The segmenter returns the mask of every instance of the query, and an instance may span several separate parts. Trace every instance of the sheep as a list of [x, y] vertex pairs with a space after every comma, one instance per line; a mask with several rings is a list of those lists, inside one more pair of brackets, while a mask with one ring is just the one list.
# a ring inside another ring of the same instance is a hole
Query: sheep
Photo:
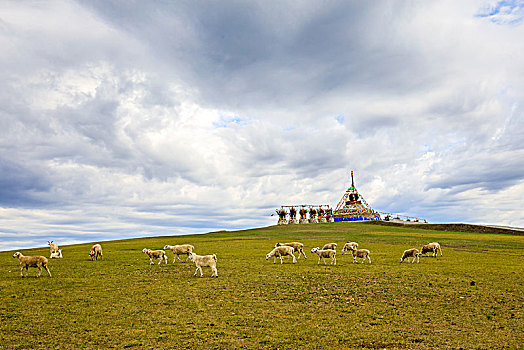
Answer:
[[346, 242], [342, 249], [342, 255], [345, 255], [346, 252], [350, 252], [348, 251], [353, 248], [356, 249], [358, 247], [358, 243], [354, 242], [348, 242], [347, 244]]
[[154, 265], [153, 259], [159, 259], [159, 263], [157, 264], [161, 264], [162, 260], [164, 260], [166, 265], [167, 263], [167, 255], [166, 255], [164, 250], [153, 250], [145, 248], [142, 251], [142, 252], [147, 254], [150, 258], [150, 264], [153, 265]]
[[289, 246], [278, 246], [266, 255], [266, 259], [267, 261], [270, 257], [274, 257], [274, 263], [276, 263], [276, 257], [280, 257], [281, 263], [282, 265], [283, 263], [283, 256], [290, 255], [293, 259], [293, 263], [296, 263], [296, 258], [293, 253], [294, 252], [294, 248]]
[[62, 249], [59, 249], [57, 252], [51, 253], [50, 258], [63, 258], [62, 253]]
[[416, 258], [417, 262], [418, 263], [419, 263], [419, 259], [420, 253], [418, 249], [414, 248], [412, 248], [404, 251], [402, 256], [400, 260], [400, 264], [401, 263], [406, 259], [409, 264], [409, 257], [412, 257], [412, 263], [414, 263]]
[[299, 242], [291, 242], [289, 243], [276, 243], [275, 248], [279, 246], [289, 246], [294, 248], [294, 252], [298, 252], [298, 259], [300, 258], [301, 254], [304, 256], [304, 259], [307, 259], [307, 257], [305, 254], [303, 248], [304, 246], [305, 245]]
[[317, 254], [319, 258], [317, 265], [321, 263], [320, 262], [321, 258], [324, 262], [325, 265], [326, 263], [325, 258], [331, 258], [331, 265], [336, 265], [336, 251], [331, 249], [322, 249], [322, 250], [318, 247], [314, 247], [316, 248], [312, 248], [311, 252]]
[[58, 245], [54, 244], [53, 241], [48, 241], [48, 243], [50, 247], [50, 254], [52, 254], [56, 252], [58, 252], [59, 248]]
[[336, 250], [337, 246], [337, 243], [328, 243], [323, 246], [322, 250], [330, 249], [332, 250]]
[[366, 257], [371, 265], [371, 260], [369, 255], [370, 253], [370, 251], [366, 249], [357, 249], [353, 247], [349, 249], [354, 258], [353, 262], [356, 263], [356, 258], [359, 257], [363, 258], [362, 263], [364, 263], [366, 259]]
[[438, 255], [436, 250], [440, 251], [440, 255], [442, 256], [442, 251], [439, 243], [435, 242], [432, 242], [422, 246], [420, 253], [421, 255], [424, 254], [424, 256], [428, 256], [426, 255], [428, 252], [432, 252], [433, 253], [432, 256], [435, 257]]
[[98, 257], [99, 255], [102, 261], [103, 259], [102, 248], [100, 244], [97, 244], [93, 245], [90, 251], [89, 255], [92, 261], [98, 259]]
[[215, 254], [202, 256], [196, 254], [192, 252], [188, 254], [188, 259], [196, 264], [196, 268], [195, 272], [193, 276], [196, 276], [198, 271], [200, 271], [200, 277], [203, 277], [203, 274], [202, 267], [210, 267], [212, 271], [212, 273], [211, 277], [217, 277], [218, 279], [218, 275], [216, 266], [217, 258]]
[[163, 249], [166, 250], [170, 250], [175, 254], [174, 258], [173, 263], [175, 263], [177, 258], [181, 261], [182, 261], [179, 257], [178, 255], [182, 255], [183, 254], [187, 255], [185, 262], [189, 259], [189, 255], [194, 251], [194, 246], [188, 244], [185, 244], [181, 245], [173, 245], [175, 246], [169, 245], [165, 245]]
[[29, 276], [28, 275], [28, 267], [36, 267], [40, 270], [36, 277], [40, 277], [42, 270], [42, 266], [47, 271], [50, 277], [52, 276], [48, 267], [48, 261], [46, 257], [42, 256], [24, 256], [21, 252], [17, 252], [13, 254], [13, 258], [18, 258], [20, 263], [21, 269], [21, 276], [24, 277], [23, 271], [24, 267], [26, 269], [26, 273], [25, 277]]

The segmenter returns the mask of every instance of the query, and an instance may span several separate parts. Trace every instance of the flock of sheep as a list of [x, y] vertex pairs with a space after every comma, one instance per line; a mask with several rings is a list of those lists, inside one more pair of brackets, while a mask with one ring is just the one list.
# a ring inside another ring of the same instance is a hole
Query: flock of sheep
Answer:
[[[280, 258], [281, 264], [283, 263], [283, 256], [291, 256], [294, 264], [298, 260], [293, 253], [298, 252], [298, 259], [302, 254], [306, 260], [307, 258], [304, 252], [304, 244], [297, 242], [291, 242], [289, 243], [276, 243], [274, 249], [266, 255], [266, 260], [272, 257], [274, 258], [274, 263], [276, 263], [276, 257]], [[409, 263], [409, 258], [412, 257], [412, 263], [414, 263], [416, 258], [418, 264], [420, 255], [424, 254], [426, 257], [428, 252], [432, 252], [432, 256], [436, 258], [438, 251], [442, 257], [442, 251], [439, 243], [433, 242], [423, 246], [420, 251], [416, 248], [412, 248], [404, 251], [400, 260], [401, 264], [406, 259]], [[342, 256], [347, 252], [353, 256], [353, 262], [356, 263], [358, 258], [362, 258], [362, 263], [368, 260], [371, 265], [370, 251], [366, 249], [357, 249], [359, 243], [353, 242], [347, 242], [342, 249]], [[312, 248], [311, 252], [316, 253], [319, 258], [318, 263], [319, 265], [321, 260], [326, 264], [325, 258], [331, 258], [331, 265], [336, 265], [336, 253], [337, 243], [327, 243], [322, 248], [316, 247]]]
[[[167, 264], [167, 260], [166, 250], [171, 250], [174, 254], [173, 264], [177, 260], [182, 261], [178, 255], [187, 255], [186, 262], [189, 260], [195, 263], [196, 269], [193, 277], [200, 271], [200, 277], [203, 277], [202, 267], [210, 267], [212, 271], [211, 277], [218, 277], [217, 267], [216, 269], [217, 258], [215, 254], [202, 256], [194, 253], [194, 246], [187, 244], [181, 245], [165, 245], [162, 250], [153, 250], [145, 248], [141, 251], [149, 256], [150, 264], [154, 264], [154, 260], [158, 260], [158, 264], [164, 263]], [[306, 260], [307, 257], [304, 251], [304, 244], [299, 242], [292, 242], [288, 243], [276, 243], [275, 247], [266, 256], [266, 261], [273, 256], [275, 264], [278, 257], [283, 265], [283, 257], [287, 256], [291, 256], [295, 264], [297, 260], [294, 253], [298, 252], [298, 259], [302, 255]], [[29, 267], [34, 267], [39, 269], [38, 277], [41, 275], [43, 267], [47, 272], [51, 278], [51, 273], [48, 267], [48, 259], [43, 256], [24, 256], [21, 252], [17, 252], [12, 256], [19, 259], [21, 270], [21, 276], [24, 277], [23, 270], [26, 270], [25, 277], [27, 277]], [[433, 257], [436, 257], [438, 252], [442, 255], [440, 244], [436, 242], [432, 242], [423, 246], [420, 251], [415, 248], [405, 250], [400, 260], [401, 264], [405, 259], [409, 264], [409, 258], [412, 257], [412, 263], [419, 262], [420, 255], [431, 252]], [[347, 242], [343, 247], [341, 252], [343, 256], [347, 252], [353, 256], [353, 262], [356, 263], [358, 258], [362, 258], [362, 264], [367, 259], [371, 265], [370, 251], [366, 249], [358, 249], [358, 243], [354, 242]], [[321, 250], [319, 247], [312, 248], [311, 252], [317, 254], [319, 259], [317, 265], [321, 260], [326, 264], [326, 258], [331, 259], [331, 265], [336, 265], [336, 253], [337, 243], [329, 243], [324, 245]], [[98, 260], [98, 257], [103, 258], [102, 249], [101, 244], [96, 244], [92, 246], [89, 255], [92, 260]], [[48, 241], [50, 248], [50, 258], [62, 258], [62, 250], [52, 241]]]

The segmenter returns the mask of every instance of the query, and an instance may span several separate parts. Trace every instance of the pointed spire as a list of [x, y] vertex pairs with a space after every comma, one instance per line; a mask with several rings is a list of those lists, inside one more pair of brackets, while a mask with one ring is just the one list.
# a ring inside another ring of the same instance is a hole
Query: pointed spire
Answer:
[[352, 183], [351, 187], [355, 187], [354, 184], [353, 171], [351, 171], [351, 177]]

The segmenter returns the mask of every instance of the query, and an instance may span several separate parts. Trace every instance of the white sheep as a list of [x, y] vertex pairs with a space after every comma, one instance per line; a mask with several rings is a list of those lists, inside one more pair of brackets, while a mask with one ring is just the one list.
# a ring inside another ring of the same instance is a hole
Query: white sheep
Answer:
[[354, 260], [353, 261], [355, 264], [357, 261], [357, 257], [362, 258], [363, 258], [362, 263], [364, 263], [367, 257], [368, 260], [371, 265], [370, 252], [370, 251], [366, 249], [361, 249], [351, 248], [348, 250], [350, 250]]
[[319, 258], [317, 265], [320, 264], [320, 260], [322, 259], [324, 263], [325, 265], [326, 263], [325, 258], [331, 258], [331, 265], [336, 265], [336, 251], [331, 249], [322, 249], [322, 250], [318, 247], [314, 247], [316, 248], [312, 248], [311, 252], [317, 254]]
[[50, 254], [52, 254], [56, 252], [58, 252], [59, 248], [58, 245], [54, 244], [53, 241], [48, 241], [48, 243], [50, 247]]
[[354, 242], [348, 242], [347, 244], [346, 242], [342, 249], [342, 255], [345, 255], [346, 252], [350, 253], [349, 252], [350, 249], [356, 249], [358, 247], [358, 243]]
[[292, 256], [293, 260], [293, 263], [296, 263], [296, 258], [293, 253], [294, 252], [294, 248], [289, 246], [278, 246], [266, 255], [266, 259], [267, 261], [270, 257], [274, 257], [274, 263], [276, 263], [276, 258], [279, 257], [281, 261], [281, 264], [283, 264], [283, 257], [288, 255]]
[[412, 248], [404, 251], [402, 256], [400, 260], [400, 264], [401, 263], [406, 259], [409, 264], [409, 257], [412, 257], [412, 263], [414, 263], [416, 259], [418, 264], [419, 262], [419, 258], [420, 254], [418, 249], [414, 248]]
[[298, 260], [302, 254], [306, 260], [307, 258], [307, 256], [305, 254], [303, 248], [304, 246], [305, 245], [299, 242], [291, 242], [289, 243], [276, 243], [275, 248], [279, 246], [289, 246], [294, 248], [294, 252], [298, 252]]
[[13, 254], [13, 258], [18, 258], [20, 263], [21, 269], [21, 276], [24, 277], [23, 271], [24, 267], [26, 269], [26, 273], [25, 277], [29, 276], [28, 275], [28, 267], [36, 267], [40, 270], [36, 277], [40, 277], [42, 270], [42, 266], [48, 272], [50, 278], [51, 274], [48, 268], [48, 261], [46, 257], [42, 256], [24, 256], [21, 252], [17, 252]]
[[196, 267], [196, 268], [195, 272], [193, 276], [196, 276], [198, 271], [200, 271], [200, 277], [203, 277], [203, 274], [202, 267], [210, 267], [212, 271], [212, 273], [211, 277], [218, 277], [217, 269], [216, 266], [217, 258], [215, 254], [211, 255], [209, 255], [201, 256], [194, 253], [190, 253], [188, 256], [189, 260], [195, 263]]
[[181, 261], [182, 261], [179, 257], [178, 255], [187, 255], [186, 261], [186, 263], [189, 258], [189, 256], [194, 250], [194, 246], [188, 244], [185, 244], [181, 245], [165, 245], [163, 249], [166, 250], [171, 250], [175, 255], [173, 262], [174, 263], [175, 263], [177, 258]]
[[56, 252], [51, 253], [50, 258], [63, 258], [62, 251], [62, 249], [60, 249]]
[[142, 251], [142, 252], [147, 254], [150, 258], [150, 264], [152, 265], [154, 264], [153, 259], [159, 259], [159, 265], [164, 259], [166, 265], [167, 263], [167, 255], [166, 255], [164, 250], [153, 250], [145, 248]]
[[94, 245], [93, 245], [90, 251], [89, 255], [92, 261], [95, 260], [97, 260], [100, 255], [101, 260], [103, 260], [102, 247], [100, 244], [96, 244]]
[[337, 243], [328, 243], [323, 246], [322, 250], [329, 249], [336, 250], [337, 246]]
[[423, 253], [426, 257], [428, 252], [432, 252], [432, 256], [435, 257], [437, 256], [437, 251], [440, 251], [440, 255], [442, 256], [442, 251], [439, 243], [435, 242], [434, 242], [423, 245], [420, 252], [421, 256]]

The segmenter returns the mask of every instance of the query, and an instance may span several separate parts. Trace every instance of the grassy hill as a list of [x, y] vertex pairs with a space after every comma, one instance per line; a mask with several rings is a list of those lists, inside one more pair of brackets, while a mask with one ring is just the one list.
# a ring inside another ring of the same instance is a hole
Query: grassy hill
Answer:
[[[457, 232], [357, 223], [335, 223], [309, 225], [275, 226], [251, 230], [200, 235], [146, 238], [103, 242], [104, 261], [90, 261], [88, 254], [91, 244], [63, 246], [64, 259], [50, 260], [51, 277], [35, 278], [37, 269], [30, 269], [30, 278], [21, 278], [17, 259], [12, 258], [13, 252], [0, 252], [0, 348], [12, 349], [43, 348], [75, 349], [80, 348], [325, 348], [329, 349], [366, 348], [520, 348], [524, 337], [523, 325], [524, 277], [524, 235], [469, 232]], [[169, 252], [169, 265], [149, 265], [149, 258], [140, 251], [144, 248], [159, 249], [165, 244], [193, 243], [198, 254], [217, 254], [219, 279], [210, 278], [211, 271], [204, 269], [205, 278], [192, 277], [195, 265], [188, 263], [172, 263], [173, 255]], [[305, 243], [308, 260], [301, 258], [294, 265], [288, 257], [283, 265], [264, 258], [276, 242], [296, 241]], [[420, 264], [398, 263], [403, 250], [434, 241], [441, 242], [444, 256], [421, 258]], [[372, 264], [353, 264], [351, 256], [339, 254], [343, 242], [356, 241], [371, 252]], [[338, 242], [337, 266], [317, 265], [318, 258], [309, 250], [328, 242]], [[50, 255], [47, 248], [21, 251], [26, 255]]]

